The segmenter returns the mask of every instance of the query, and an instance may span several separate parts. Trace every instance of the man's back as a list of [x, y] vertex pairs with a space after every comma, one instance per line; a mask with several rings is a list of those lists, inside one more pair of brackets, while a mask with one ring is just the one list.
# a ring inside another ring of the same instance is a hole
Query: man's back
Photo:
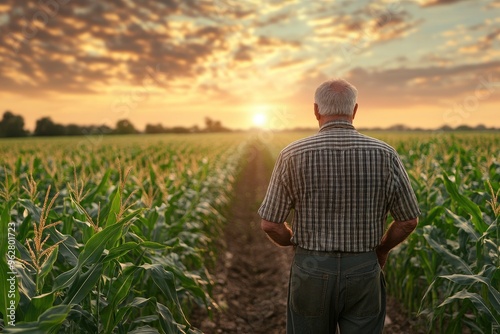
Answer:
[[[406, 220], [414, 217], [404, 217], [399, 208], [398, 200], [406, 201], [402, 204], [406, 209], [410, 203], [414, 203], [411, 189], [398, 189], [409, 184], [406, 174], [395, 150], [384, 142], [361, 134], [349, 122], [335, 121], [324, 125], [316, 135], [297, 141], [287, 146], [280, 154], [271, 183], [278, 182], [287, 186], [287, 202], [284, 206], [294, 208], [293, 235], [292, 242], [306, 249], [320, 251], [365, 252], [372, 250], [378, 245], [383, 234], [388, 211], [390, 210], [395, 219]], [[267, 216], [267, 206], [263, 206], [261, 214]], [[408, 211], [411, 215], [418, 213], [418, 208]], [[275, 204], [271, 204], [269, 209], [276, 213]], [[276, 216], [276, 221], [283, 218]]]

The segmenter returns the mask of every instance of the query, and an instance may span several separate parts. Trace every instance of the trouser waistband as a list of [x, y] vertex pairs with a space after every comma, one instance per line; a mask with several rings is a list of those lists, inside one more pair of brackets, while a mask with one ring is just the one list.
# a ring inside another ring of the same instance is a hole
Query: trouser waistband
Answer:
[[324, 256], [339, 257], [349, 257], [364, 256], [368, 255], [369, 256], [375, 252], [376, 251], [360, 252], [347, 252], [325, 251], [320, 251], [304, 249], [304, 248], [297, 246], [295, 250], [295, 254], [314, 255]]

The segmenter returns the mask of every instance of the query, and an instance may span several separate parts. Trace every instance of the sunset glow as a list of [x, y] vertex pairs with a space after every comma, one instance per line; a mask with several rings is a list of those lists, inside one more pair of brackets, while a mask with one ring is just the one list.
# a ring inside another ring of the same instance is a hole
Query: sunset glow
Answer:
[[[129, 0], [76, 2], [59, 0], [25, 2], [5, 0], [0, 8], [0, 112], [9, 110], [24, 117], [27, 128], [33, 130], [37, 119], [47, 116], [60, 123], [105, 124], [112, 126], [120, 119], [128, 119], [141, 130], [149, 123], [161, 123], [167, 126], [201, 126], [207, 116], [230, 128], [270, 127], [317, 127], [312, 110], [314, 91], [319, 84], [332, 77], [342, 77], [353, 83], [359, 90], [359, 110], [355, 122], [358, 127], [385, 127], [400, 123], [412, 127], [435, 128], [446, 124], [454, 127], [462, 124], [500, 127], [500, 0], [418, 0], [408, 1], [378, 0], [313, 2], [304, 0], [273, 2], [253, 0], [240, 2], [223, 0], [188, 2], [178, 0], [139, 2]], [[251, 109], [263, 101], [277, 108], [268, 112]], [[275, 109], [287, 117], [285, 122], [274, 116]]]
[[253, 116], [253, 124], [258, 127], [264, 127], [267, 121], [266, 115], [262, 113], [258, 113]]

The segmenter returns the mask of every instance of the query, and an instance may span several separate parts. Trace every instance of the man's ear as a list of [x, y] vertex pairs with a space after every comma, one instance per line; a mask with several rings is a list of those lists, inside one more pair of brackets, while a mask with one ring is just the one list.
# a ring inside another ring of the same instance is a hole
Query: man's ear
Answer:
[[354, 107], [352, 119], [354, 119], [358, 108], [358, 104], [356, 103]]
[[314, 104], [314, 112], [315, 116], [318, 121], [320, 120], [321, 116], [319, 112], [319, 108], [317, 104], [315, 102]]

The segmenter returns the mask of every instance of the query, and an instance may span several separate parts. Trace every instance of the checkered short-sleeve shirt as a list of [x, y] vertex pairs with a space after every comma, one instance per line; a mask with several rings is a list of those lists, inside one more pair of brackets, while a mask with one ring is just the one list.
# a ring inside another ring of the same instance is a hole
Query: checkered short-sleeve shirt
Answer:
[[276, 162], [265, 198], [258, 212], [263, 219], [277, 223], [283, 223], [292, 209], [294, 210], [292, 243], [308, 250], [348, 252], [366, 252], [374, 249], [379, 244], [383, 234], [388, 213], [397, 221], [411, 220], [419, 216], [420, 212], [416, 198], [407, 174], [397, 153], [392, 147], [381, 141], [361, 134], [355, 130], [351, 123], [343, 121], [334, 121], [324, 125], [317, 134], [292, 143], [281, 152]]

